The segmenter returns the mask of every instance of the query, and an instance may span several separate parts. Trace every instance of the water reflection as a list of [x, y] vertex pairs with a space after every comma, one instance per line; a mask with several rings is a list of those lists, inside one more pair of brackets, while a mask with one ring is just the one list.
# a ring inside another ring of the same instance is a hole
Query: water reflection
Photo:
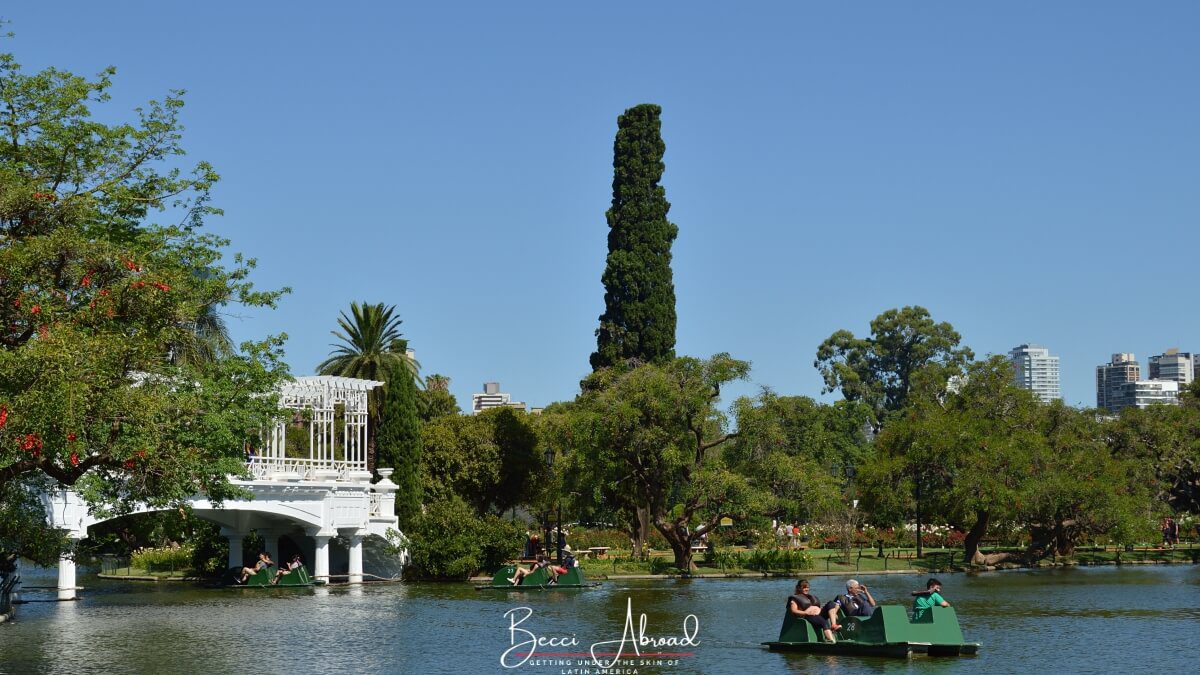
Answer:
[[[203, 672], [207, 673], [498, 672], [500, 654], [511, 644], [504, 612], [520, 605], [534, 610], [527, 627], [538, 635], [577, 638], [582, 653], [594, 642], [619, 639], [625, 626], [627, 602], [632, 601], [635, 625], [644, 612], [649, 636], [681, 635], [686, 615], [697, 615], [700, 645], [676, 667], [639, 667], [639, 672], [771, 673], [819, 670], [832, 673], [996, 670], [1109, 671], [1122, 666], [1139, 671], [1145, 655], [1129, 647], [1146, 643], [1148, 626], [1153, 626], [1156, 670], [1190, 671], [1195, 621], [1200, 618], [1200, 567], [1163, 566], [1151, 568], [1102, 568], [980, 575], [946, 575], [944, 594], [956, 606], [967, 638], [985, 645], [976, 658], [895, 660], [770, 653], [758, 643], [775, 638], [794, 579], [608, 582], [596, 589], [554, 592], [477, 591], [467, 584], [425, 584], [303, 589], [204, 589], [180, 585], [124, 583], [85, 579], [86, 591], [79, 602], [22, 604], [17, 622], [0, 626], [0, 672]], [[909, 591], [923, 586], [923, 577], [898, 575], [862, 578], [881, 601], [910, 603]], [[844, 578], [813, 578], [815, 594], [826, 600], [843, 587]], [[536, 667], [520, 671], [559, 674], [563, 667]], [[25, 575], [36, 586], [36, 574]]]

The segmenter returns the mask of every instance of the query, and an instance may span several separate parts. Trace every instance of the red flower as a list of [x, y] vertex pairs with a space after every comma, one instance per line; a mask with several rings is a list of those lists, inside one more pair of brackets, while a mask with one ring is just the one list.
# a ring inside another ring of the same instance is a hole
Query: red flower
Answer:
[[20, 299], [14, 299], [13, 304], [14, 308], [20, 308], [21, 304], [21, 303]]
[[38, 328], [38, 333], [40, 337], [44, 339], [48, 337], [48, 324], [41, 324]]
[[161, 291], [166, 292], [170, 291], [170, 286], [164, 283], [160, 282], [154, 282], [154, 286]]
[[2, 428], [6, 425], [8, 416], [8, 410], [7, 406], [0, 406], [0, 428]]
[[73, 452], [70, 455], [69, 459], [72, 466], [77, 466], [79, 463], [79, 457], [77, 453]]
[[23, 450], [30, 451], [39, 451], [44, 446], [39, 436], [33, 433], [24, 435], [24, 438], [19, 441]]
[[40, 313], [41, 309], [39, 304], [36, 304], [31, 307], [31, 314], [35, 315]]
[[139, 280], [131, 283], [130, 287], [135, 289], [139, 289], [145, 286], [147, 282]]
[[127, 469], [133, 469], [135, 465], [134, 461], [131, 458], [130, 460], [126, 460], [123, 464], [124, 468]]
[[67, 438], [68, 442], [74, 442], [77, 438], [76, 434], [72, 433], [68, 433]]
[[100, 296], [104, 297], [109, 295], [109, 290], [107, 289], [101, 289], [99, 293]]
[[126, 259], [124, 262], [125, 266], [131, 271], [140, 272], [141, 270], [140, 266], [131, 260]]
[[80, 284], [82, 287], [86, 287], [90, 286], [91, 282], [91, 276], [92, 272], [90, 271], [85, 274], [81, 280]]
[[109, 318], [110, 316], [110, 318], [115, 316], [115, 311], [111, 308], [109, 308], [106, 313]]

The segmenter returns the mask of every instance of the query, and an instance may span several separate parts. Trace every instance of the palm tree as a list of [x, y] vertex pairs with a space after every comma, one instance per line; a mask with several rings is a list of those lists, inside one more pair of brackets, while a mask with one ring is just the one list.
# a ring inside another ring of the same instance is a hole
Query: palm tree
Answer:
[[[359, 378], [386, 382], [395, 373], [406, 373], [419, 383], [419, 364], [408, 354], [407, 343], [398, 329], [403, 320], [394, 315], [396, 306], [351, 302], [350, 317], [343, 311], [338, 321], [341, 331], [330, 331], [341, 343], [330, 344], [333, 350], [328, 358], [316, 367], [319, 374]], [[383, 396], [383, 388], [375, 388], [369, 396], [368, 437], [368, 469], [373, 471], [375, 462], [375, 432], [379, 425]]]
[[173, 363], [197, 365], [215, 361], [220, 358], [231, 355], [235, 350], [224, 319], [218, 312], [214, 303], [203, 306], [198, 315], [186, 325], [188, 332], [180, 341], [169, 346], [169, 358]]
[[450, 378], [440, 374], [434, 374], [426, 377], [425, 380], [425, 387], [427, 391], [449, 391]]

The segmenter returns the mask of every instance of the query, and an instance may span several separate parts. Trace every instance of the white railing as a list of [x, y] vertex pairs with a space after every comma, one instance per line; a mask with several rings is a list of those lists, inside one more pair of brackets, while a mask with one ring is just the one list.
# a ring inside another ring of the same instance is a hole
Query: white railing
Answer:
[[383, 494], [372, 491], [369, 495], [369, 506], [368, 517], [376, 517], [382, 515], [382, 500]]
[[247, 466], [254, 479], [263, 480], [271, 479], [277, 474], [293, 474], [302, 479], [316, 479], [316, 471], [325, 470], [337, 471], [337, 480], [350, 480], [350, 472], [366, 472], [366, 461], [353, 461], [322, 459], [294, 458], [267, 458], [257, 457], [247, 461]]

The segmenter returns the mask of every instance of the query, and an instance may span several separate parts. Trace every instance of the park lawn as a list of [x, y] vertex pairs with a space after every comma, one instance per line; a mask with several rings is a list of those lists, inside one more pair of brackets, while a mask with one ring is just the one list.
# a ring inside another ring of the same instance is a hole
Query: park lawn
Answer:
[[153, 577], [160, 580], [175, 579], [187, 579], [195, 575], [191, 570], [159, 571], [150, 571], [143, 568], [131, 566], [125, 567], [117, 567], [103, 573], [105, 576], [120, 577]]
[[[913, 548], [885, 548], [881, 558], [877, 548], [850, 549], [848, 559], [845, 551], [834, 549], [808, 549], [813, 565], [806, 569], [772, 569], [765, 571], [738, 566], [721, 567], [709, 562], [705, 553], [694, 556], [698, 574], [733, 574], [742, 575], [822, 573], [838, 574], [871, 573], [905, 570], [924, 572], [942, 571], [961, 568], [963, 564], [962, 549], [926, 548], [921, 559], [917, 559]], [[1130, 552], [1118, 547], [1080, 547], [1072, 557], [1048, 557], [1040, 561], [1039, 565], [1188, 562], [1200, 562], [1200, 545], [1191, 544], [1169, 549], [1163, 549], [1151, 546], [1139, 546]], [[673, 555], [667, 551], [655, 551], [650, 554], [656, 561], [630, 559], [628, 551], [616, 551], [604, 559], [581, 559], [580, 563], [589, 579], [625, 575], [665, 574], [673, 561]], [[739, 553], [748, 553], [747, 549], [739, 547], [732, 550]], [[989, 552], [1003, 549], [985, 549]], [[1014, 553], [1024, 550], [1013, 548]]]

